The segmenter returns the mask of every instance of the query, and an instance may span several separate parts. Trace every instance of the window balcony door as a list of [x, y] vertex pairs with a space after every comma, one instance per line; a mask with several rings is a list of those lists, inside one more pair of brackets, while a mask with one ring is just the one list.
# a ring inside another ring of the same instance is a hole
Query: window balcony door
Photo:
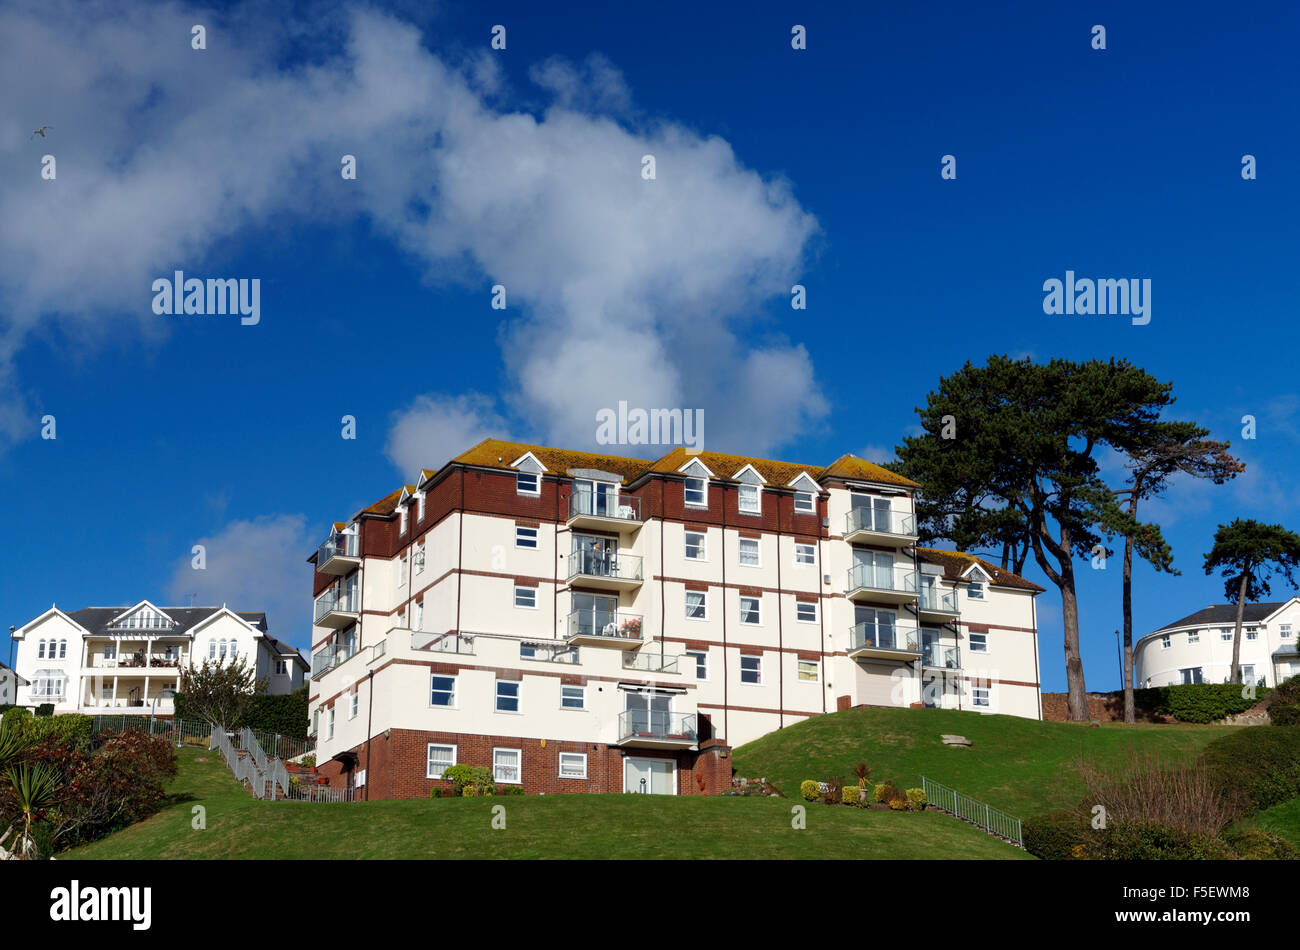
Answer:
[[617, 628], [618, 597], [574, 592], [572, 596], [572, 605], [576, 615], [576, 635], [591, 636], [600, 635], [611, 627]]
[[574, 513], [611, 518], [618, 516], [618, 486], [608, 482], [588, 480], [574, 480], [573, 489], [575, 497]]
[[626, 698], [626, 708], [629, 731], [634, 735], [663, 736], [668, 734], [671, 720], [671, 695], [662, 693], [641, 693], [629, 692]]
[[617, 574], [617, 563], [618, 543], [616, 539], [587, 536], [574, 534], [573, 555], [578, 561], [581, 573], [590, 576], [605, 577]]
[[652, 758], [629, 757], [624, 760], [624, 791], [628, 793], [673, 795], [677, 794], [676, 781], [676, 765], [673, 760]]

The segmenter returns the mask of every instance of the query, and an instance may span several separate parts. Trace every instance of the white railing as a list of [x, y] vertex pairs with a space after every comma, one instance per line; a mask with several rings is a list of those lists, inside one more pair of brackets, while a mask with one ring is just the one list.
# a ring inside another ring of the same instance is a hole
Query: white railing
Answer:
[[926, 802], [943, 810], [1023, 849], [1021, 820], [939, 783], [922, 776], [922, 787], [926, 795]]

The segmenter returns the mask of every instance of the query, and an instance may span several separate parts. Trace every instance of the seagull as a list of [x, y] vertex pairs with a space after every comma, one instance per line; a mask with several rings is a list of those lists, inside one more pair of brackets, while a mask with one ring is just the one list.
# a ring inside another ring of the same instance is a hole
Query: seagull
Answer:
[[40, 135], [43, 139], [47, 136], [45, 134], [47, 129], [51, 129], [52, 127], [47, 125], [43, 125], [40, 129], [34, 130], [32, 134], [33, 139], [36, 135]]

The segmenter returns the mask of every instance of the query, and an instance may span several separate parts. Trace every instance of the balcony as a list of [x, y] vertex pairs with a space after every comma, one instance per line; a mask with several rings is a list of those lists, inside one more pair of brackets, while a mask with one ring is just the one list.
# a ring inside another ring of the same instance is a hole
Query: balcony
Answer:
[[960, 670], [957, 647], [942, 647], [937, 644], [930, 643], [924, 645], [922, 661], [924, 668], [952, 670]]
[[955, 591], [944, 592], [934, 587], [923, 586], [918, 593], [918, 612], [922, 620], [942, 622], [950, 622], [959, 616]]
[[625, 650], [637, 649], [643, 642], [643, 616], [598, 609], [584, 609], [571, 612], [568, 617], [566, 641], [573, 645], [586, 645], [608, 647]]
[[330, 587], [315, 600], [314, 623], [318, 625], [338, 629], [351, 625], [358, 618], [358, 598], [355, 591], [341, 591]]
[[333, 536], [318, 548], [316, 556], [316, 569], [320, 574], [343, 575], [351, 572], [360, 564], [359, 549], [359, 537], [355, 534], [338, 534]]
[[851, 627], [847, 655], [852, 659], [885, 659], [909, 661], [917, 659], [922, 653], [918, 628], [913, 626], [860, 623]]
[[854, 602], [890, 603], [899, 604], [916, 601], [918, 592], [918, 579], [916, 570], [897, 566], [884, 567], [867, 564], [856, 564], [849, 570], [846, 593], [849, 599]]
[[642, 585], [642, 557], [620, 553], [614, 554], [595, 552], [587, 549], [571, 552], [569, 563], [570, 570], [567, 580], [569, 584], [577, 583], [584, 587], [611, 590], [634, 590]]
[[693, 747], [698, 740], [697, 715], [693, 713], [674, 713], [663, 710], [626, 710], [619, 715], [616, 746], [667, 749]]
[[850, 510], [846, 516], [846, 524], [843, 537], [847, 542], [897, 547], [908, 547], [917, 541], [914, 514], [867, 507], [858, 507]]
[[357, 651], [349, 644], [343, 643], [329, 645], [316, 652], [312, 657], [311, 670], [311, 678], [314, 680], [340, 665], [354, 655]]
[[664, 656], [654, 653], [630, 653], [623, 654], [622, 665], [624, 669], [652, 673], [665, 673], [674, 674], [678, 673], [679, 656]]
[[413, 630], [411, 638], [412, 650], [469, 655], [475, 655], [474, 643], [475, 637], [471, 635], [448, 633], [439, 634]]
[[575, 491], [570, 495], [567, 523], [570, 528], [582, 528], [627, 533], [639, 529], [642, 523], [641, 500], [636, 497], [621, 495], [603, 495]]

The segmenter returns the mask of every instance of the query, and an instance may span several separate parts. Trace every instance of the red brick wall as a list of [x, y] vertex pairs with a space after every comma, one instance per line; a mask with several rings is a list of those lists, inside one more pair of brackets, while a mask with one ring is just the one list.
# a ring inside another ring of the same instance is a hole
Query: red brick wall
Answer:
[[[670, 759], [677, 763], [678, 794], [720, 794], [731, 787], [731, 749], [717, 740], [705, 741], [701, 750], [622, 749], [598, 743], [546, 740], [544, 746], [539, 739], [394, 729], [371, 740], [368, 752], [364, 743], [351, 750], [357, 757], [356, 769], [367, 769], [368, 798], [372, 800], [427, 798], [435, 786], [450, 791], [453, 783], [427, 778], [427, 746], [430, 742], [457, 745], [457, 764], [492, 767], [493, 748], [521, 748], [523, 788], [526, 794], [603, 793], [622, 793], [624, 752], [629, 756]], [[587, 757], [587, 780], [559, 778], [559, 752], [584, 753]], [[341, 763], [333, 760], [318, 764], [320, 774], [332, 785], [346, 785], [349, 779]]]

